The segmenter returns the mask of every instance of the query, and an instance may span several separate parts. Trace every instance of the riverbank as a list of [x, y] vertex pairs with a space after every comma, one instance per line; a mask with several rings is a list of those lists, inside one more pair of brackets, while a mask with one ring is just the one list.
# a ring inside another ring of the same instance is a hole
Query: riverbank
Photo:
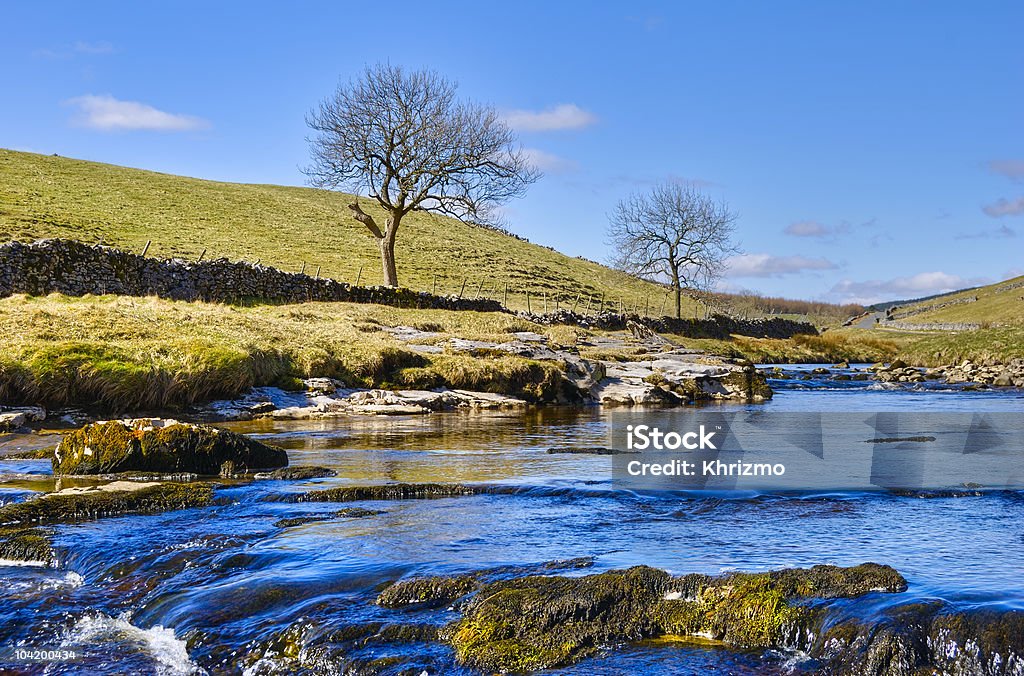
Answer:
[[[0, 401], [7, 405], [43, 406], [48, 409], [77, 408], [90, 415], [190, 410], [215, 400], [239, 400], [262, 388], [317, 396], [343, 391], [345, 397], [374, 391], [466, 392], [477, 401], [497, 394], [525, 404], [570, 403], [683, 403], [706, 398], [761, 399], [771, 395], [751, 366], [679, 346], [652, 335], [644, 338], [558, 325], [543, 326], [509, 313], [407, 309], [355, 303], [315, 303], [245, 306], [110, 296], [76, 297], [52, 295], [44, 297], [14, 296], [0, 301], [0, 332], [11, 338], [0, 360]], [[605, 362], [601, 350], [614, 357]]]

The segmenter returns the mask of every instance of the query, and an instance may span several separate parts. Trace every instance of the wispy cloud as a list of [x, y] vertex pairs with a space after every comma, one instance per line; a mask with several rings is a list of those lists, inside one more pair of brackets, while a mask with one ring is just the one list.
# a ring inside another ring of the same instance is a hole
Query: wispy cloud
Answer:
[[78, 53], [85, 54], [109, 54], [114, 52], [114, 47], [110, 42], [104, 41], [93, 42], [79, 41], [74, 43], [73, 50]]
[[833, 286], [828, 294], [831, 299], [838, 302], [849, 303], [871, 304], [883, 301], [909, 299], [937, 294], [988, 283], [986, 278], [966, 278], [939, 271], [919, 273], [915, 275], [898, 277], [887, 280], [871, 280], [861, 281], [843, 280]]
[[997, 228], [978, 231], [979, 232], [957, 234], [954, 238], [959, 240], [972, 239], [1000, 239], [1013, 238], [1017, 235], [1016, 231], [1004, 225]]
[[758, 254], [746, 254], [730, 257], [726, 262], [727, 269], [726, 276], [732, 278], [755, 277], [759, 278], [780, 277], [811, 271], [833, 270], [838, 267], [836, 263], [820, 257], [815, 258], [798, 255], [784, 256], [774, 256], [769, 254], [762, 253]]
[[1010, 179], [1014, 181], [1024, 181], [1024, 161], [1020, 160], [994, 160], [988, 163], [988, 167], [992, 172]]
[[80, 126], [104, 131], [127, 130], [142, 130], [172, 132], [190, 131], [208, 128], [211, 124], [206, 120], [195, 116], [165, 112], [144, 103], [117, 99], [109, 95], [85, 95], [67, 100], [64, 104], [76, 107], [79, 111], [73, 122]]
[[517, 110], [506, 111], [503, 115], [505, 122], [511, 127], [520, 131], [553, 131], [585, 128], [597, 122], [597, 116], [573, 104], [560, 104], [543, 111]]
[[41, 48], [33, 51], [32, 55], [37, 58], [54, 60], [74, 58], [77, 54], [90, 56], [111, 54], [116, 51], [112, 43], [105, 41], [78, 41], [73, 44], [50, 48]]
[[1019, 215], [1024, 213], [1024, 198], [1018, 198], [1014, 200], [1009, 200], [1002, 198], [995, 202], [983, 207], [984, 213], [991, 217], [995, 218]]
[[664, 18], [659, 15], [646, 15], [642, 16], [627, 16], [625, 21], [638, 25], [648, 32], [652, 32], [661, 27], [664, 23]]
[[534, 166], [542, 171], [554, 174], [571, 172], [578, 169], [578, 164], [574, 161], [559, 156], [536, 148], [524, 148], [523, 152]]
[[825, 237], [832, 234], [832, 229], [819, 222], [813, 221], [801, 221], [792, 223], [784, 229], [784, 234], [797, 237]]

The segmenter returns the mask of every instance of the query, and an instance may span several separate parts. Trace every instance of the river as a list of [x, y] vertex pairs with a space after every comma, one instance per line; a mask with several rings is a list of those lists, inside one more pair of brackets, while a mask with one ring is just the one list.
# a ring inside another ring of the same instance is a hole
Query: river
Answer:
[[[372, 622], [442, 624], [458, 616], [453, 610], [388, 610], [372, 604], [381, 585], [403, 577], [448, 574], [593, 556], [593, 567], [564, 572], [573, 576], [645, 563], [674, 573], [766, 570], [823, 563], [850, 565], [871, 561], [895, 566], [910, 582], [900, 601], [937, 599], [973, 607], [1024, 608], [1024, 492], [926, 499], [875, 492], [800, 494], [641, 495], [612, 487], [609, 457], [546, 453], [553, 446], [599, 446], [606, 443], [608, 412], [594, 407], [539, 409], [524, 413], [435, 414], [417, 417], [339, 419], [324, 421], [234, 423], [227, 426], [288, 449], [292, 464], [335, 468], [338, 478], [241, 483], [221, 489], [217, 506], [146, 516], [126, 516], [57, 527], [58, 568], [0, 565], [0, 669], [3, 673], [96, 674], [279, 673], [296, 671], [300, 662], [309, 674], [376, 668], [382, 673], [465, 673], [442, 642], [342, 642], [341, 634]], [[777, 393], [769, 403], [748, 405], [766, 411], [1024, 411], [1021, 390], [969, 392], [934, 384], [895, 387], [817, 377], [770, 381]], [[809, 669], [796, 654], [736, 651], [712, 644], [663, 640], [614, 647], [557, 673], [741, 674], [792, 673]], [[516, 486], [514, 493], [437, 499], [357, 503], [382, 514], [277, 527], [278, 519], [338, 510], [339, 504], [284, 502], [280, 497], [314, 488], [393, 481], [486, 483]], [[41, 474], [39, 486], [21, 481], [0, 486], [0, 502], [23, 499], [28, 488], [48, 485], [48, 460], [6, 460], [0, 472]], [[74, 659], [32, 663], [11, 659], [15, 646], [74, 651]], [[873, 595], [857, 601], [866, 614], [891, 600]], [[808, 373], [814, 365], [786, 367]]]

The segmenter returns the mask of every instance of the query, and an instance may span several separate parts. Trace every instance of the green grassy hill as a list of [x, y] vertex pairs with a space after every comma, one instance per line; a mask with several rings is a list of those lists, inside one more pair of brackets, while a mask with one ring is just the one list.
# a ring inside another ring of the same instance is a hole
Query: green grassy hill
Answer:
[[[149, 256], [195, 258], [206, 249], [206, 257], [255, 260], [287, 270], [315, 272], [319, 265], [323, 276], [354, 283], [362, 266], [361, 284], [380, 284], [382, 277], [375, 242], [344, 208], [351, 196], [306, 188], [214, 182], [92, 162], [0, 149], [0, 241], [61, 237], [108, 244], [140, 253], [150, 239]], [[525, 308], [528, 290], [533, 311], [543, 310], [545, 292], [552, 311], [557, 301], [571, 306], [582, 293], [581, 310], [588, 295], [642, 310], [649, 304], [651, 314], [659, 313], [667, 295], [665, 289], [598, 264], [576, 258], [487, 229], [428, 214], [412, 214], [404, 220], [397, 247], [400, 283], [411, 288], [446, 294], [459, 294], [464, 281], [466, 296], [482, 295], [501, 300], [506, 282], [510, 286], [509, 307]], [[692, 313], [696, 309], [689, 303], [683, 312]]]
[[900, 306], [899, 312], [910, 310], [924, 310], [906, 317], [904, 321], [914, 323], [973, 323], [983, 325], [1024, 325], [1024, 275], [994, 284], [953, 293], [907, 305]]

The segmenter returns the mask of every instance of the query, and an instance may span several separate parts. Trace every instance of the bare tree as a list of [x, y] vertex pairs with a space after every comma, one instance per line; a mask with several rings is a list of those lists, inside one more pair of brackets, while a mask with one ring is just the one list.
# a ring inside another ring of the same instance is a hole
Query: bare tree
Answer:
[[355, 220], [364, 225], [378, 242], [386, 285], [398, 286], [394, 247], [403, 216], [414, 210], [433, 211], [467, 221], [486, 222], [496, 206], [523, 193], [540, 175], [517, 145], [515, 135], [493, 108], [456, 100], [456, 84], [430, 71], [407, 71], [394, 65], [368, 66], [360, 77], [340, 87], [307, 116], [307, 123], [316, 133], [309, 139], [313, 164], [305, 170], [313, 186], [343, 189], [368, 196], [384, 210], [386, 220], [381, 225], [360, 206], [358, 197], [348, 206]]
[[736, 217], [724, 203], [716, 202], [692, 185], [674, 182], [657, 185], [647, 193], [636, 193], [620, 201], [609, 218], [608, 238], [615, 249], [612, 265], [637, 276], [668, 284], [674, 293], [676, 318], [681, 316], [681, 294], [683, 289], [709, 290], [722, 272], [726, 258], [739, 250], [732, 242]]

